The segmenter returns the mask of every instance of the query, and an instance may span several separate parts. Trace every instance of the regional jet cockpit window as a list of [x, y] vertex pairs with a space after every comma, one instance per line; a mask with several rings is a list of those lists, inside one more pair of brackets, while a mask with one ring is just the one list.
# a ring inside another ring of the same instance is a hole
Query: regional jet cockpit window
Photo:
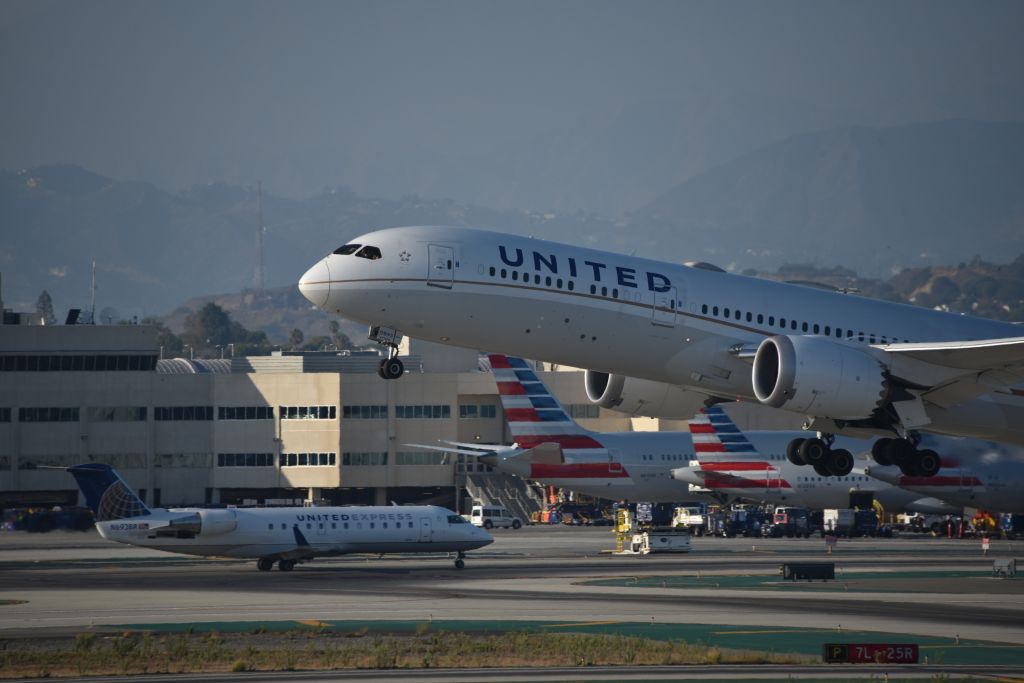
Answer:
[[468, 522], [466, 519], [459, 515], [450, 515], [446, 518], [449, 524], [467, 524]]
[[340, 247], [333, 252], [336, 255], [349, 255], [353, 253], [359, 249], [362, 246], [358, 244], [349, 244]]
[[365, 246], [355, 254], [358, 257], [365, 258], [371, 260], [377, 260], [383, 258], [379, 248], [372, 246]]

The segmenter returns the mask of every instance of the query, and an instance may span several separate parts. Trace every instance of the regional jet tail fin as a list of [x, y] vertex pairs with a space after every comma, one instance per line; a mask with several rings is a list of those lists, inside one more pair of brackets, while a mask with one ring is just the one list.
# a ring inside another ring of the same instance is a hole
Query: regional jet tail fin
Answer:
[[759, 454], [756, 448], [720, 406], [713, 406], [703, 409], [688, 422], [695, 453], [698, 459], [734, 459], [730, 456], [744, 458], [757, 457]]
[[529, 448], [544, 440], [536, 437], [546, 435], [561, 436], [590, 434], [589, 430], [582, 427], [573, 420], [524, 359], [497, 354], [490, 354], [489, 359], [511, 434], [518, 444], [524, 445], [524, 436]]
[[97, 463], [87, 463], [70, 467], [66, 470], [73, 475], [86, 500], [87, 505], [94, 513], [96, 521], [104, 521], [131, 518], [150, 515], [150, 510], [136, 494], [109, 465]]

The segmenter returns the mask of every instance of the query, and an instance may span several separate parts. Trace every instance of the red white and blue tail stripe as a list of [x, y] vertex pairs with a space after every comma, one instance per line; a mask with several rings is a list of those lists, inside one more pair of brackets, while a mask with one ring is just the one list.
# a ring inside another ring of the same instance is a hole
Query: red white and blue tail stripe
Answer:
[[531, 478], [549, 480], [567, 480], [556, 485], [571, 487], [571, 481], [580, 484], [613, 479], [619, 482], [630, 478], [620, 463], [611, 463], [608, 449], [600, 442], [598, 434], [584, 428], [574, 421], [525, 360], [498, 354], [490, 354], [489, 359], [512, 438], [520, 449], [532, 449], [544, 444], [558, 444], [565, 464], [536, 463], [532, 465]]
[[787, 481], [779, 477], [777, 468], [768, 460], [762, 457], [757, 449], [720, 406], [714, 406], [704, 409], [689, 421], [689, 427], [698, 467], [694, 469], [703, 475], [706, 489], [784, 488], [791, 488]]

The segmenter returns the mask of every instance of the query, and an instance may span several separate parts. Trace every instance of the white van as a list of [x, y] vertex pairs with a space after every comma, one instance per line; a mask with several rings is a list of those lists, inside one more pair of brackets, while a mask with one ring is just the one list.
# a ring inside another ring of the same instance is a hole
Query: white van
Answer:
[[516, 516], [511, 514], [504, 506], [498, 505], [473, 505], [470, 517], [470, 522], [474, 525], [488, 529], [499, 527], [518, 529], [522, 526], [522, 520]]

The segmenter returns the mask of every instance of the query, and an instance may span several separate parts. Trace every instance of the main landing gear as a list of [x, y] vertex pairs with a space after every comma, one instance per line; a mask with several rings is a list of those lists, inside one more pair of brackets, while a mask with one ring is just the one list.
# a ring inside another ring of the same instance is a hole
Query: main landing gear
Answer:
[[936, 475], [941, 467], [941, 457], [934, 451], [929, 449], [917, 450], [917, 438], [906, 439], [900, 438], [881, 438], [872, 445], [872, 457], [879, 465], [886, 466], [895, 465], [899, 467], [905, 476], [931, 477]]
[[279, 561], [277, 561], [271, 558], [258, 558], [256, 567], [260, 571], [270, 571], [276, 562], [278, 565], [280, 571], [291, 571], [296, 566], [296, 561], [283, 559]]
[[792, 463], [798, 465], [811, 465], [819, 476], [846, 476], [852, 471], [854, 463], [853, 455], [846, 449], [831, 449], [835, 436], [828, 434], [823, 434], [817, 437], [792, 439], [787, 447], [787, 459]]

